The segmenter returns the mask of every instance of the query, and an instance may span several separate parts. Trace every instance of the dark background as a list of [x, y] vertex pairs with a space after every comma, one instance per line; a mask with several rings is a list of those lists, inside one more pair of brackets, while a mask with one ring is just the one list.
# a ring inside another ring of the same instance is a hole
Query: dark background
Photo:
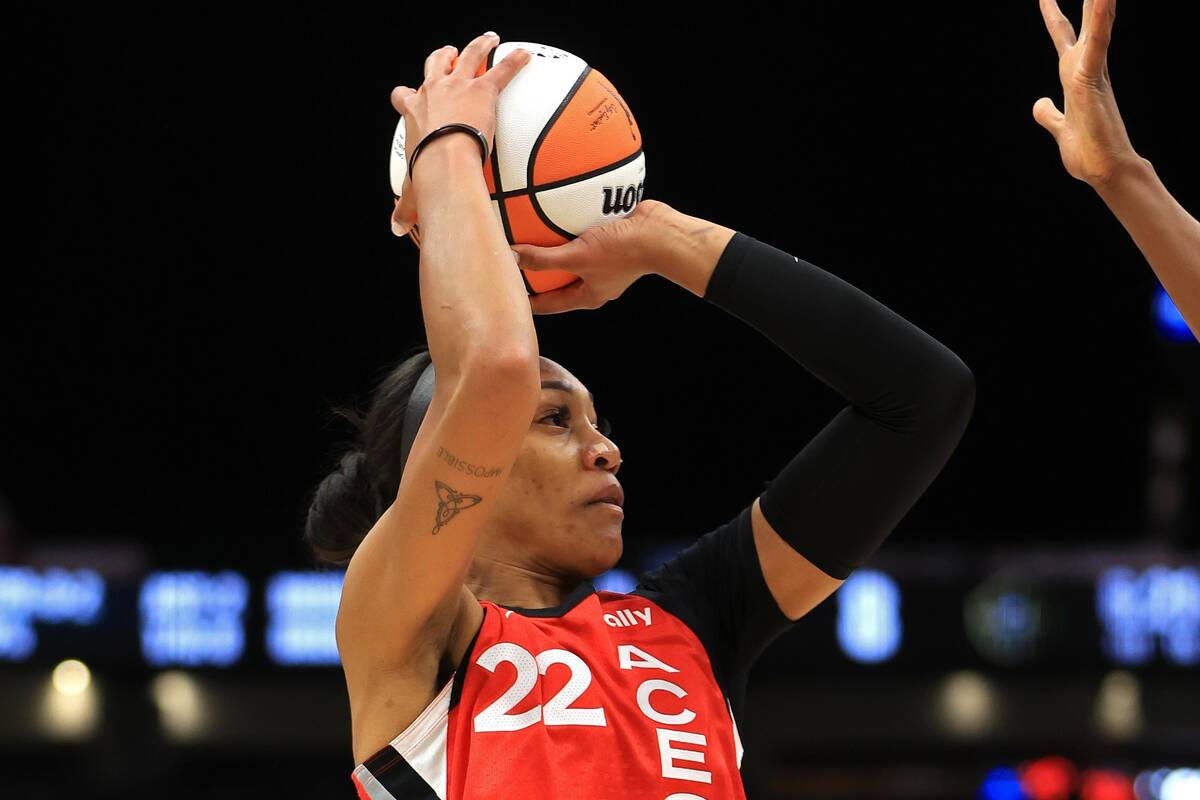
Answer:
[[[153, 542], [156, 557], [187, 562], [301, 563], [296, 537], [305, 493], [328, 466], [326, 454], [340, 431], [325, 424], [327, 405], [365, 395], [382, 369], [422, 337], [415, 246], [390, 236], [387, 152], [396, 117], [387, 98], [393, 84], [418, 81], [426, 54], [448, 40], [463, 46], [479, 29], [568, 48], [608, 75], [634, 110], [646, 138], [647, 195], [773, 243], [853, 282], [953, 348], [978, 376], [978, 410], [953, 462], [894, 535], [894, 540], [1136, 539], [1142, 501], [1147, 406], [1174, 378], [1162, 370], [1148, 310], [1153, 276], [1130, 239], [1093, 192], [1063, 171], [1054, 142], [1029, 115], [1039, 95], [1057, 96], [1056, 59], [1035, 4], [992, 10], [804, 11], [784, 25], [771, 16], [678, 20], [678, 26], [604, 24], [515, 12], [465, 13], [452, 20], [328, 15], [44, 18], [26, 22], [16, 95], [21, 142], [12, 166], [25, 183], [5, 348], [4, 449], [0, 479], [21, 529], [33, 534], [129, 536]], [[540, 346], [592, 388], [627, 457], [628, 532], [690, 531], [737, 508], [837, 411], [840, 400], [751, 329], [654, 276], [600, 311], [537, 318]], [[1197, 203], [1181, 31], [1131, 3], [1121, 10], [1112, 59], [1117, 96], [1134, 141], [1186, 208]], [[663, 375], [675, 389], [643, 388], [630, 375]]]
[[[795, 4], [780, 10], [690, 8], [650, 19], [648, 6], [446, 8], [440, 16], [404, 5], [368, 13], [210, 9], [25, 13], [16, 19], [8, 98], [10, 245], [0, 296], [0, 501], [9, 507], [0, 560], [19, 563], [37, 548], [98, 542], [132, 545], [156, 568], [237, 568], [253, 575], [312, 565], [299, 536], [310, 490], [331, 465], [330, 454], [347, 432], [329, 414], [330, 404], [354, 403], [424, 333], [417, 290], [417, 249], [389, 233], [388, 149], [397, 117], [387, 97], [394, 84], [417, 85], [429, 51], [495, 29], [503, 39], [548, 43], [573, 51], [607, 76], [627, 100], [646, 139], [646, 196], [752, 235], [842, 276], [948, 345], [974, 370], [979, 388], [975, 415], [956, 455], [883, 548], [982, 552], [1024, 546], [1123, 547], [1147, 542], [1148, 424], [1163, 404], [1183, 408], [1195, 429], [1200, 349], [1161, 342], [1149, 315], [1154, 277], [1132, 241], [1092, 190], [1066, 175], [1053, 140], [1030, 116], [1037, 97], [1061, 98], [1054, 51], [1035, 2], [956, 6]], [[562, 363], [591, 389], [623, 452], [628, 566], [665, 541], [691, 537], [734, 515], [840, 409], [842, 400], [751, 329], [661, 278], [649, 277], [600, 310], [536, 317], [541, 353]], [[1121, 3], [1110, 63], [1118, 102], [1134, 143], [1186, 208], [1200, 208], [1194, 149], [1194, 27], [1163, 5]], [[1194, 552], [1198, 525], [1153, 532], [1153, 542]], [[1198, 458], [1191, 458], [1185, 485], [1194, 499]], [[342, 692], [339, 675], [323, 673], [330, 692]]]

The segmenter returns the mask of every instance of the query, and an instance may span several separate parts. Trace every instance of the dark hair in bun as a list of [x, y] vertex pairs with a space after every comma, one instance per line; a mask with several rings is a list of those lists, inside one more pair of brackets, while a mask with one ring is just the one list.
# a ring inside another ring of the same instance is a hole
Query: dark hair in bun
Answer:
[[334, 413], [350, 422], [357, 431], [357, 436], [342, 453], [335, 468], [316, 487], [309, 507], [305, 529], [305, 538], [317, 561], [344, 567], [367, 533], [394, 499], [399, 488], [401, 472], [400, 451], [401, 435], [410, 397], [419, 378], [431, 361], [431, 355], [423, 344], [409, 351], [403, 361], [384, 376], [370, 396], [366, 409], [334, 409]]

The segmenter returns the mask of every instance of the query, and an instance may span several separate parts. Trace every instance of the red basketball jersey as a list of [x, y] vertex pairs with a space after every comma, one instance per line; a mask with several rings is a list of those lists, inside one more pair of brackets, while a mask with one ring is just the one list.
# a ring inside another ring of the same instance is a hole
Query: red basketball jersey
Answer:
[[[423, 713], [389, 744], [352, 771], [361, 800], [546, 798], [690, 800], [745, 797], [739, 772], [743, 751], [735, 717], [745, 670], [766, 642], [789, 624], [767, 591], [755, 554], [747, 510], [642, 580], [632, 594], [599, 591], [585, 581], [557, 608], [527, 610], [481, 601], [485, 619], [455, 673]], [[724, 686], [735, 687], [733, 703]]]

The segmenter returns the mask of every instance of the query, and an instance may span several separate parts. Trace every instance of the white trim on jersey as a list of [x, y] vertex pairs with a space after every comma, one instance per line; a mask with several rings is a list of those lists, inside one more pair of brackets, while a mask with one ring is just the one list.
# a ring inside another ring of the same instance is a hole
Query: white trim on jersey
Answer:
[[[438, 798], [446, 800], [446, 748], [450, 699], [454, 681], [452, 675], [441, 691], [411, 724], [389, 743], [409, 765], [435, 791]], [[396, 800], [369, 771], [366, 766], [359, 764], [354, 771], [355, 776], [363, 786], [371, 800]]]
[[735, 745], [736, 759], [738, 769], [740, 770], [744, 751], [737, 725], [732, 709], [730, 700], [726, 696], [727, 707], [732, 725]]
[[397, 800], [379, 781], [375, 776], [368, 771], [365, 766], [359, 765], [354, 772], [354, 778], [359, 783], [370, 800]]

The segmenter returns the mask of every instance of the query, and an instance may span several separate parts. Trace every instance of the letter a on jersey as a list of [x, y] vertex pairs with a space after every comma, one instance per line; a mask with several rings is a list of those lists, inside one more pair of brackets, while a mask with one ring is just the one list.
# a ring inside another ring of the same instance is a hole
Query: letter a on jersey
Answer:
[[657, 669], [671, 673], [679, 672], [679, 670], [661, 661], [640, 648], [630, 644], [623, 644], [618, 646], [619, 664], [621, 669], [628, 670], [637, 668], [646, 669]]

